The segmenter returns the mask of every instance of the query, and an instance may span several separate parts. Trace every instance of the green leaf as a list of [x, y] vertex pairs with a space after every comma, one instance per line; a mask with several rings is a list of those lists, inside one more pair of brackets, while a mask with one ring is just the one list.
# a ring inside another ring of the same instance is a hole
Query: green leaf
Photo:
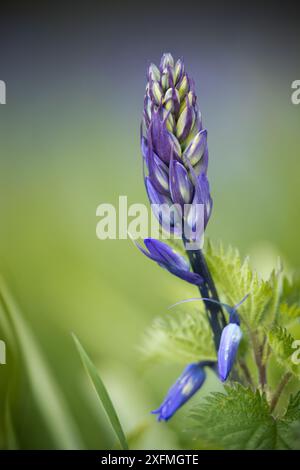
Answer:
[[164, 360], [171, 361], [183, 364], [200, 360], [216, 360], [216, 355], [213, 343], [212, 334], [201, 303], [199, 301], [199, 308], [190, 312], [184, 312], [170, 313], [167, 317], [156, 319], [145, 335], [142, 350], [146, 358], [152, 361]]
[[[22, 313], [17, 306], [4, 282], [0, 277], [0, 322], [4, 329], [10, 345], [13, 349], [13, 359], [17, 367], [25, 373], [30, 385], [33, 397], [42, 417], [47, 430], [58, 449], [79, 449], [84, 447], [77, 427], [69, 410], [68, 405], [64, 397], [58, 384], [52, 374], [45, 360], [33, 334], [26, 322]], [[11, 414], [11, 410], [6, 408], [5, 413], [6, 432], [10, 435], [7, 445], [9, 447], [16, 447], [17, 437], [13, 428], [13, 420]], [[11, 388], [7, 392], [7, 408], [9, 408], [10, 404]], [[16, 376], [12, 376], [8, 386], [12, 387]]]
[[213, 393], [204, 399], [203, 403], [194, 408], [191, 416], [193, 420], [197, 438], [217, 448], [241, 450], [257, 450], [290, 449], [295, 448], [295, 444], [290, 425], [287, 419], [276, 419], [270, 414], [270, 410], [266, 398], [257, 391], [255, 392], [236, 383], [234, 386], [225, 388], [227, 394], [219, 393]]
[[279, 284], [278, 280], [279, 274], [274, 272], [271, 275], [268, 281], [261, 279], [256, 272], [251, 268], [248, 258], [242, 261], [239, 252], [231, 247], [226, 252], [221, 244], [217, 246], [208, 241], [208, 243], [205, 254], [208, 265], [217, 286], [219, 292], [222, 293], [226, 302], [233, 305], [240, 301], [248, 292], [250, 295], [246, 302], [239, 307], [239, 312], [241, 317], [248, 326], [256, 329], [258, 324], [269, 323], [273, 321], [277, 307]]
[[286, 322], [300, 318], [300, 277], [294, 276], [291, 281], [286, 277], [284, 277], [283, 282], [282, 294], [281, 299], [281, 303], [279, 307], [279, 311], [283, 321]]
[[293, 362], [293, 353], [295, 352], [295, 348], [293, 347], [294, 339], [292, 335], [288, 332], [286, 328], [276, 325], [274, 325], [271, 330], [267, 332], [267, 336], [269, 344], [278, 362], [300, 379], [300, 365]]
[[295, 303], [299, 305], [300, 307], [300, 278], [299, 273], [295, 275], [294, 275], [290, 281], [286, 276], [285, 276], [283, 280], [283, 285], [282, 300], [289, 304], [289, 305]]
[[283, 317], [287, 317], [283, 320], [287, 321], [290, 320], [295, 320], [299, 318], [300, 318], [300, 306], [296, 303], [290, 305], [284, 302], [280, 304], [279, 309], [280, 315]]
[[289, 402], [287, 409], [283, 418], [282, 419], [287, 422], [291, 422], [300, 420], [300, 391], [295, 395], [291, 396]]
[[76, 336], [72, 334], [74, 341], [82, 362], [87, 373], [94, 387], [98, 397], [103, 406], [104, 409], [113, 429], [120, 442], [122, 449], [126, 450], [128, 447], [127, 441], [118, 417], [112, 402], [104, 384], [101, 379], [96, 368], [87, 354]]
[[300, 391], [295, 395], [290, 397], [289, 403], [286, 412], [282, 418], [278, 421], [277, 425], [281, 439], [284, 443], [289, 445], [290, 448], [295, 449], [299, 449], [300, 445]]

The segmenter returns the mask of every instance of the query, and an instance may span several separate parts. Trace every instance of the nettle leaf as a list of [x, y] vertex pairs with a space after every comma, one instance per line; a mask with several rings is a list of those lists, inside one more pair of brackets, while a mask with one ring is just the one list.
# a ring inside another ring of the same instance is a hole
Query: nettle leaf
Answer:
[[295, 395], [290, 397], [290, 400], [286, 411], [284, 415], [281, 419], [277, 421], [277, 427], [279, 431], [279, 435], [282, 443], [287, 447], [284, 448], [299, 449], [300, 447], [300, 391]]
[[283, 418], [283, 420], [287, 422], [291, 422], [300, 420], [300, 391], [295, 395], [291, 396], [290, 399], [287, 409]]
[[286, 303], [284, 302], [280, 304], [279, 308], [279, 312], [282, 317], [286, 317], [283, 319], [287, 321], [290, 320], [295, 320], [298, 318], [300, 318], [300, 306], [297, 304], [296, 303], [289, 305]]
[[277, 303], [279, 299], [279, 283], [278, 279], [279, 275], [275, 272], [272, 273], [268, 281], [261, 279], [256, 272], [251, 267], [248, 258], [242, 261], [239, 252], [231, 247], [226, 252], [221, 244], [215, 246], [209, 241], [205, 253], [208, 265], [218, 289], [225, 297], [226, 302], [233, 305], [242, 299], [248, 292], [250, 295], [248, 300], [238, 309], [241, 317], [247, 325], [256, 329], [258, 324], [271, 323], [277, 309]]
[[286, 277], [284, 277], [283, 282], [282, 290], [281, 303], [279, 309], [280, 316], [283, 321], [295, 320], [300, 317], [300, 277], [294, 276], [291, 281]]
[[176, 313], [172, 313], [165, 317], [156, 319], [150, 329], [146, 332], [142, 349], [146, 358], [152, 361], [159, 360], [166, 360], [183, 364], [195, 361], [204, 360], [216, 360], [216, 355], [213, 342], [212, 333], [205, 315], [204, 311], [198, 309], [187, 313], [182, 311]]
[[300, 275], [298, 274], [293, 276], [291, 280], [290, 280], [285, 276], [283, 280], [282, 297], [285, 302], [290, 305], [291, 304], [295, 303], [299, 305], [300, 307]]
[[276, 325], [267, 333], [268, 342], [278, 362], [282, 365], [297, 377], [300, 378], [300, 365], [293, 362], [293, 355], [295, 352], [295, 347], [293, 347], [295, 340], [292, 335], [288, 332], [286, 328]]
[[294, 434], [290, 424], [295, 421], [293, 411], [298, 404], [292, 403], [290, 409], [282, 419], [275, 419], [271, 414], [265, 395], [261, 395], [258, 391], [255, 392], [236, 383], [233, 387], [225, 387], [226, 393], [213, 393], [204, 399], [203, 403], [193, 409], [191, 416], [194, 422], [193, 428], [196, 432], [196, 437], [202, 441], [217, 448], [240, 450], [294, 449], [297, 445], [294, 438]]

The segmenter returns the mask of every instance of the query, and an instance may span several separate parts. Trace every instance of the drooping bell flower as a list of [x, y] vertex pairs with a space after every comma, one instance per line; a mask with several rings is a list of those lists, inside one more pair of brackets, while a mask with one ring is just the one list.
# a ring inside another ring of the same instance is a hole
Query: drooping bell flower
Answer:
[[147, 249], [147, 250], [137, 243], [135, 243], [141, 252], [164, 268], [171, 273], [176, 276], [190, 283], [198, 286], [202, 283], [202, 279], [200, 275], [192, 272], [191, 273], [189, 264], [185, 258], [177, 253], [168, 245], [158, 240], [151, 238], [147, 238], [143, 241]]
[[226, 381], [234, 365], [240, 342], [242, 338], [242, 331], [240, 327], [240, 320], [237, 309], [248, 297], [249, 295], [248, 293], [239, 303], [232, 307], [226, 304], [222, 304], [228, 312], [229, 316], [229, 323], [222, 331], [218, 353], [218, 369], [219, 377], [222, 382]]
[[229, 315], [229, 323], [223, 328], [218, 351], [218, 371], [219, 377], [222, 382], [226, 381], [233, 367], [240, 342], [242, 338], [242, 331], [240, 327], [240, 318], [237, 310], [240, 305], [248, 298], [249, 294], [247, 294], [239, 303], [234, 306], [231, 306], [213, 299], [203, 298], [199, 298], [189, 299], [175, 303], [172, 307], [186, 302], [202, 300], [219, 304], [223, 306]]
[[[200, 240], [211, 214], [212, 203], [208, 181], [206, 176], [208, 163], [207, 130], [203, 129], [201, 115], [198, 109], [193, 80], [185, 73], [184, 62], [180, 59], [175, 62], [171, 54], [167, 53], [162, 56], [159, 67], [153, 64], [149, 65], [141, 131], [141, 147], [145, 165], [145, 182], [151, 205], [154, 201], [162, 201], [170, 206], [179, 205], [182, 210], [178, 217], [187, 223], [192, 239]], [[168, 220], [164, 221], [164, 216], [168, 217], [168, 212], [162, 213], [155, 208], [154, 213], [165, 230], [175, 232], [184, 228], [184, 224], [170, 225]], [[204, 205], [204, 210], [197, 213], [196, 208], [200, 204]], [[184, 204], [192, 205], [190, 209], [184, 211]], [[203, 223], [199, 223], [199, 217], [203, 217]]]
[[152, 414], [156, 414], [158, 421], [162, 420], [166, 421], [170, 419], [180, 407], [186, 403], [202, 386], [206, 378], [206, 373], [204, 369], [205, 366], [214, 367], [215, 362], [209, 361], [204, 361], [202, 362], [189, 364], [184, 370], [178, 379], [168, 392], [163, 402], [160, 407], [152, 412]]
[[219, 377], [222, 382], [226, 381], [233, 367], [237, 353], [240, 342], [242, 338], [242, 332], [238, 323], [231, 322], [223, 329], [222, 333], [218, 353], [218, 369]]

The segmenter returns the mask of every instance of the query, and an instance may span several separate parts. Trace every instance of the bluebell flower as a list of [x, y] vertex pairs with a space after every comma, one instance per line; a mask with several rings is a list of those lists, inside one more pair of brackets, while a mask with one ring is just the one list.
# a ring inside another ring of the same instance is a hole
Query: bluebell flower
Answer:
[[231, 322], [223, 329], [222, 333], [218, 353], [218, 369], [219, 377], [222, 382], [226, 381], [231, 371], [234, 364], [239, 345], [242, 338], [242, 332], [238, 323]]
[[151, 238], [147, 238], [143, 240], [147, 250], [137, 243], [135, 243], [141, 252], [164, 268], [171, 273], [176, 276], [190, 283], [198, 286], [202, 283], [202, 279], [200, 275], [192, 272], [191, 273], [189, 264], [185, 258], [177, 253], [168, 245], [158, 240]]
[[214, 299], [204, 298], [194, 298], [188, 299], [178, 302], [170, 307], [172, 307], [187, 302], [202, 300], [218, 304], [223, 306], [229, 315], [229, 323], [223, 328], [218, 349], [218, 371], [219, 377], [222, 382], [226, 381], [233, 367], [240, 342], [242, 338], [242, 331], [240, 327], [240, 318], [237, 310], [240, 305], [248, 298], [249, 294], [247, 294], [239, 303], [233, 306], [220, 302]]
[[226, 381], [233, 367], [236, 357], [238, 350], [239, 345], [242, 338], [242, 331], [240, 327], [240, 320], [237, 309], [248, 297], [248, 293], [239, 303], [232, 307], [226, 304], [222, 304], [228, 312], [229, 316], [229, 324], [223, 328], [221, 336], [220, 343], [218, 351], [218, 371], [219, 377], [222, 382]]
[[152, 411], [152, 414], [158, 414], [158, 421], [164, 420], [165, 421], [169, 420], [181, 406], [187, 402], [202, 386], [206, 378], [206, 373], [204, 369], [205, 366], [209, 366], [213, 367], [214, 363], [209, 361], [204, 362], [192, 363], [186, 367], [181, 375], [168, 392], [166, 397], [160, 407], [156, 410]]

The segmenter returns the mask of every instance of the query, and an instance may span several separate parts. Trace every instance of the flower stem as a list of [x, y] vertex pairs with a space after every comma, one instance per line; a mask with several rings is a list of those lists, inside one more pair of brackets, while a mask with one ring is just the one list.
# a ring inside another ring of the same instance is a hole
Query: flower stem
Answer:
[[[199, 249], [197, 250], [186, 250], [193, 271], [201, 276], [204, 280], [203, 284], [199, 285], [199, 290], [202, 297], [208, 298], [219, 301], [218, 294], [212, 277], [206, 262], [203, 252]], [[218, 351], [222, 330], [226, 325], [225, 317], [221, 306], [204, 300], [206, 311], [213, 335], [216, 351]]]
[[255, 361], [257, 366], [258, 371], [259, 383], [261, 387], [261, 390], [264, 391], [266, 384], [267, 380], [266, 373], [266, 364], [263, 360], [263, 345], [260, 345], [256, 334], [256, 333], [251, 332], [250, 335], [253, 347]]
[[275, 408], [278, 402], [282, 392], [284, 388], [292, 377], [292, 374], [289, 372], [287, 372], [283, 377], [276, 390], [271, 401], [270, 408], [271, 412], [274, 411]]
[[252, 387], [254, 387], [254, 386], [250, 371], [246, 363], [243, 359], [240, 359], [239, 362], [239, 364], [243, 372], [248, 384]]

